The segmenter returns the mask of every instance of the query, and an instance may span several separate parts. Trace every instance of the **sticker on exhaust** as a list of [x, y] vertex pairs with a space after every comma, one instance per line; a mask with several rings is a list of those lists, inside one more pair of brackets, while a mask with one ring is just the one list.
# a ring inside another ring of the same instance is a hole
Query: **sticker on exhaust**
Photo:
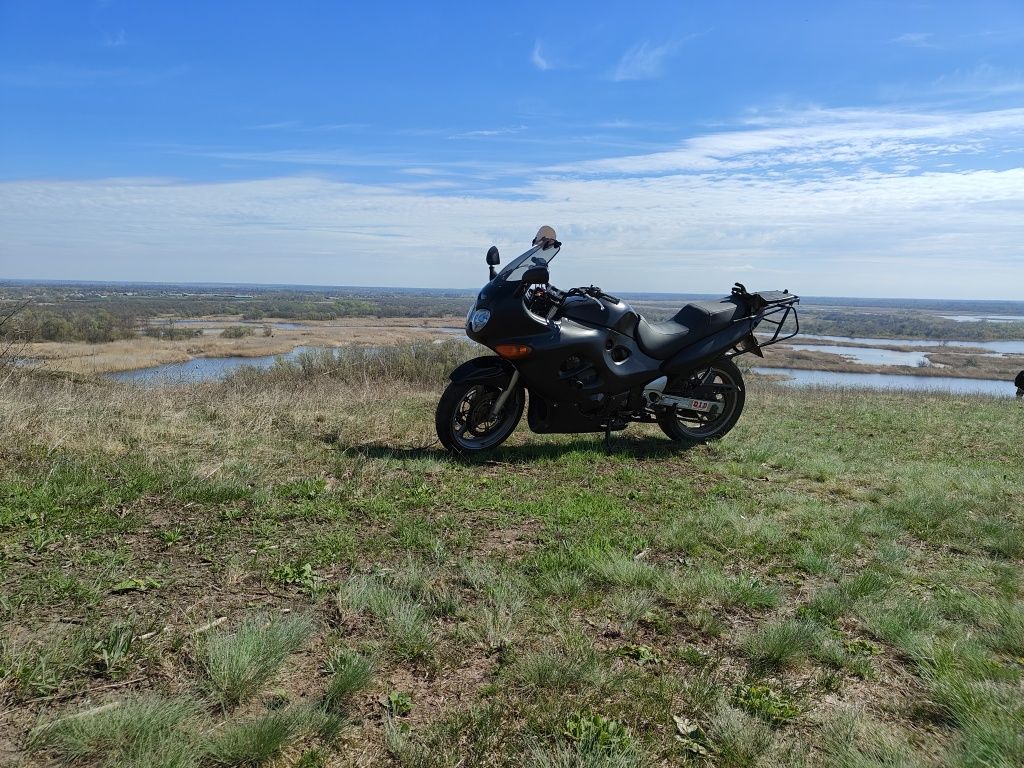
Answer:
[[687, 406], [688, 409], [700, 412], [707, 412], [711, 410], [713, 405], [712, 401], [695, 400], [691, 400]]

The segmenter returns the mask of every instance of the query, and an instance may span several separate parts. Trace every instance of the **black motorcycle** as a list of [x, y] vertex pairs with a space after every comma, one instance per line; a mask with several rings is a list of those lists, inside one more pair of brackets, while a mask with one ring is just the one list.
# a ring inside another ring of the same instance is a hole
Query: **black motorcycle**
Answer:
[[[435, 426], [443, 446], [458, 454], [473, 454], [496, 447], [509, 437], [520, 421], [529, 392], [528, 425], [534, 433], [580, 433], [622, 430], [631, 422], [656, 422], [670, 439], [690, 446], [723, 437], [741, 416], [745, 397], [743, 376], [731, 358], [794, 337], [799, 330], [797, 296], [784, 291], [750, 293], [739, 283], [721, 300], [688, 303], [667, 322], [650, 323], [623, 301], [593, 286], [560, 291], [549, 283], [549, 265], [562, 247], [551, 227], [542, 227], [532, 247], [496, 274], [499, 252], [493, 245], [486, 255], [491, 277], [467, 315], [467, 336], [497, 352], [497, 356], [480, 356], [454, 369], [436, 410]], [[753, 331], [763, 321], [775, 328], [770, 338], [758, 338]], [[783, 335], [791, 316], [795, 328]]]

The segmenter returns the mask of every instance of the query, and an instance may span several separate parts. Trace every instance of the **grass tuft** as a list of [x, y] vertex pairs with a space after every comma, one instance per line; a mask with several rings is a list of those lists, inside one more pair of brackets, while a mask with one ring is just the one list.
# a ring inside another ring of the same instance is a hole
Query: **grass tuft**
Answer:
[[210, 738], [205, 750], [214, 764], [231, 768], [263, 764], [278, 756], [300, 733], [311, 730], [315, 727], [319, 718], [315, 710], [304, 708], [294, 708], [270, 712], [255, 718], [230, 723], [222, 730]]
[[249, 699], [268, 681], [274, 676], [288, 655], [296, 651], [309, 637], [312, 631], [312, 623], [308, 616], [275, 617], [270, 620], [247, 618], [235, 633], [214, 633], [200, 648], [199, 657], [208, 677], [209, 689], [216, 699], [225, 707], [233, 706]]
[[372, 661], [354, 651], [342, 648], [328, 661], [327, 668], [331, 675], [324, 698], [325, 704], [331, 712], [343, 711], [350, 698], [367, 687], [372, 679], [374, 672], [374, 665]]
[[739, 644], [755, 669], [772, 670], [795, 665], [806, 658], [820, 646], [822, 639], [822, 631], [818, 626], [804, 621], [790, 619], [764, 625], [744, 637]]
[[98, 708], [68, 715], [38, 728], [30, 738], [30, 744], [37, 750], [44, 749], [66, 762], [92, 762], [112, 766], [127, 765], [169, 768], [188, 768], [196, 763], [196, 751], [189, 741], [187, 724], [199, 714], [200, 709], [194, 701], [184, 698], [143, 697], [109, 704]]
[[382, 575], [357, 575], [349, 579], [339, 592], [338, 603], [342, 611], [368, 612], [383, 624], [392, 653], [399, 659], [408, 660], [425, 658], [433, 647], [427, 607], [413, 597], [412, 591], [427, 592], [426, 584], [421, 589], [414, 585], [421, 583], [414, 580], [396, 586]]

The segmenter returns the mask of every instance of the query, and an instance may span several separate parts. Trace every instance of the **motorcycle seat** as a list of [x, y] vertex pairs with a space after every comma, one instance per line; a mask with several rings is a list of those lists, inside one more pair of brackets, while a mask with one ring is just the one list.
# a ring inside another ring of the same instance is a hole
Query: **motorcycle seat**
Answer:
[[729, 326], [733, 320], [747, 316], [749, 312], [744, 302], [730, 296], [717, 301], [693, 302], [686, 305], [667, 321], [658, 323], [650, 323], [641, 317], [637, 325], [636, 336], [638, 344], [643, 352], [654, 359], [665, 360], [686, 347]]

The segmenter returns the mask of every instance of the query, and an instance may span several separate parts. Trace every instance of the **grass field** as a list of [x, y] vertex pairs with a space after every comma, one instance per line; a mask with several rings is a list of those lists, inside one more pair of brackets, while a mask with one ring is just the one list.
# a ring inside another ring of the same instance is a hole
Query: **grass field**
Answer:
[[447, 343], [322, 366], [295, 366], [210, 384], [152, 390], [15, 373], [0, 388], [0, 582], [0, 764], [118, 766], [643, 766], [1020, 766], [1024, 761], [1024, 407], [1012, 400], [883, 393], [799, 392], [751, 382], [744, 418], [721, 443], [679, 452], [655, 430], [630, 428], [604, 447], [599, 436], [540, 438], [523, 430], [485, 462], [460, 464], [433, 446], [432, 418], [444, 371], [462, 349]]

